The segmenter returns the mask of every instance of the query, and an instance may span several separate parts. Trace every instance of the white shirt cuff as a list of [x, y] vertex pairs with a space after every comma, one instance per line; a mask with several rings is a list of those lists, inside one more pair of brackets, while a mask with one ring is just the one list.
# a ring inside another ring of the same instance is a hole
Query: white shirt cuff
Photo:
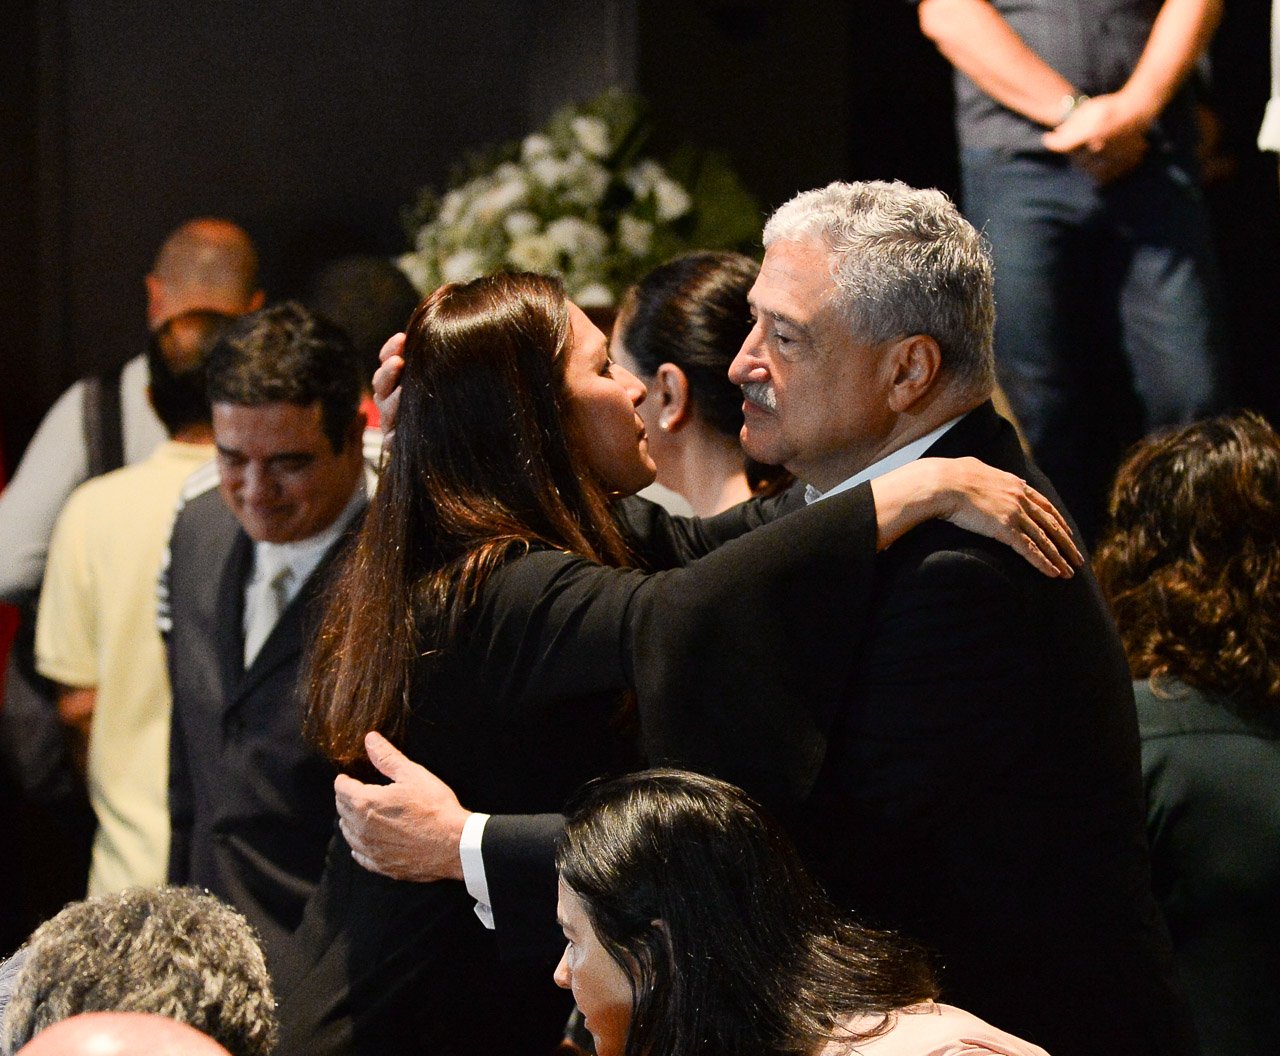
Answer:
[[1270, 99], [1268, 103], [1258, 138], [1258, 146], [1261, 151], [1280, 151], [1280, 97]]
[[465, 886], [468, 892], [476, 901], [475, 913], [487, 929], [494, 930], [495, 926], [481, 847], [484, 829], [490, 815], [483, 813], [472, 812], [467, 819], [461, 834], [459, 848]]

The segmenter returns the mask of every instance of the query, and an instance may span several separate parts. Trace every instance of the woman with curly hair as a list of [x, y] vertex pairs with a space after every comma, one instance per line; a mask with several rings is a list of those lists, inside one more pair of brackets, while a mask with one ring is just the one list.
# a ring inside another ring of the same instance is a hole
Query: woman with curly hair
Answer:
[[1110, 498], [1110, 526], [1094, 560], [1099, 580], [1112, 605], [1135, 680], [1155, 886], [1172, 934], [1181, 975], [1190, 993], [1204, 1056], [1273, 1053], [1280, 1030], [1280, 752], [1280, 437], [1256, 414], [1207, 420], [1140, 443], [1121, 466]]
[[[938, 991], [927, 954], [890, 933], [869, 930], [842, 916], [808, 873], [790, 839], [743, 791], [721, 780], [676, 770], [651, 770], [587, 786], [569, 812], [557, 860], [560, 879], [557, 913], [567, 944], [554, 979], [572, 991], [599, 1056], [982, 1056], [1048, 1056], [1042, 1048], [1006, 1033], [963, 1010], [935, 1001]], [[865, 867], [876, 868], [872, 852]]]

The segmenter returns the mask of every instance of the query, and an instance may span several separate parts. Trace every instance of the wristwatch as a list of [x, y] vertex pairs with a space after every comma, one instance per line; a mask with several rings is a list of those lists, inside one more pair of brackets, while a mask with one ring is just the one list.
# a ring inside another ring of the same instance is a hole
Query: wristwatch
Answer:
[[1084, 92], [1076, 94], [1067, 94], [1062, 97], [1059, 114], [1054, 127], [1060, 125], [1070, 117], [1079, 106], [1089, 100], [1090, 96]]

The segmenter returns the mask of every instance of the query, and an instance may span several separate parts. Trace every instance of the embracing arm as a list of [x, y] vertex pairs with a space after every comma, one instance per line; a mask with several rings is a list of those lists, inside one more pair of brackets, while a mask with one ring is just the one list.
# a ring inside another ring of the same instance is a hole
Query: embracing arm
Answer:
[[[539, 604], [563, 615], [538, 621], [512, 620], [525, 647], [531, 629], [542, 628], [561, 638], [564, 627], [577, 625], [576, 645], [606, 657], [624, 617], [629, 683], [638, 690], [646, 745], [657, 761], [698, 743], [697, 724], [708, 722], [710, 741], [717, 743], [725, 714], [714, 703], [723, 699], [742, 705], [734, 720], [778, 738], [778, 751], [802, 782], [824, 748], [826, 713], [843, 681], [843, 667], [829, 663], [830, 641], [851, 640], [863, 617], [871, 585], [874, 553], [920, 522], [942, 514], [966, 527], [977, 523], [1031, 558], [1037, 534], [1067, 550], [1070, 535], [1043, 498], [1020, 479], [970, 460], [924, 459], [730, 542], [693, 566], [651, 577], [571, 563], [545, 583], [558, 593], [540, 595]], [[342, 831], [361, 865], [394, 878], [424, 881], [464, 875], [458, 846], [468, 814], [447, 786], [373, 732], [365, 739], [370, 760], [392, 783], [378, 786], [340, 775], [335, 786]], [[533, 670], [540, 685], [569, 693], [562, 668], [577, 668], [578, 691], [583, 672], [562, 641], [530, 648], [544, 665]], [[584, 606], [604, 606], [602, 618], [583, 619]], [[1043, 557], [1032, 563], [1053, 575], [1053, 565]], [[693, 701], [688, 715], [680, 709], [684, 700]], [[553, 553], [532, 558], [556, 563]], [[603, 638], [589, 637], [601, 623]]]

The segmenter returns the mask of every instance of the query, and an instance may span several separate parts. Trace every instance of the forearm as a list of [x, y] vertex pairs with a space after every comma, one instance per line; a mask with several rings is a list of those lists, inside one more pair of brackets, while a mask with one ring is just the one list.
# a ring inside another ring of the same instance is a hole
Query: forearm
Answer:
[[1117, 94], [1136, 117], [1148, 126], [1155, 121], [1187, 78], [1207, 48], [1221, 19], [1223, 8], [1222, 0], [1166, 0], [1156, 19], [1146, 45], [1130, 78]]
[[1002, 105], [1046, 127], [1054, 127], [1063, 116], [1064, 100], [1076, 94], [1077, 88], [1030, 49], [999, 13], [985, 0], [921, 0], [918, 10], [921, 29], [953, 66], [974, 81], [983, 92]]
[[935, 460], [917, 460], [901, 470], [872, 479], [870, 486], [874, 499], [877, 533], [877, 551], [884, 550], [912, 528], [943, 513], [942, 497], [938, 487], [938, 474], [930, 472]]

